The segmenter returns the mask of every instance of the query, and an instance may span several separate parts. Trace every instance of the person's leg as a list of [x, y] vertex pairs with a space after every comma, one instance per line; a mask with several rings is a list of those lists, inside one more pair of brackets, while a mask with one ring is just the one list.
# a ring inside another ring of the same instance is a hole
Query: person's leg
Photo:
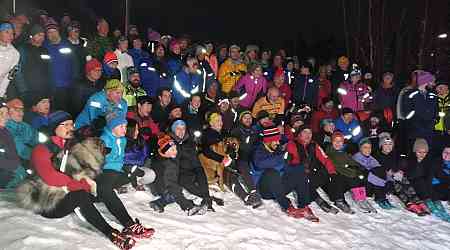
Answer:
[[239, 173], [242, 177], [242, 178], [245, 182], [246, 186], [248, 187], [250, 191], [256, 189], [256, 185], [254, 183], [252, 178], [250, 174], [250, 166], [248, 162], [246, 161], [238, 160], [237, 162], [237, 166]]
[[181, 209], [185, 211], [191, 209], [194, 205], [194, 203], [190, 200], [186, 199], [184, 195], [183, 196], [182, 187], [178, 184], [179, 176], [179, 169], [175, 162], [166, 162], [165, 167], [166, 167], [163, 178], [164, 178], [163, 182], [165, 183], [165, 188], [168, 192], [169, 193], [174, 196], [175, 200], [175, 201], [181, 208]]
[[119, 220], [122, 225], [126, 227], [134, 223], [132, 218], [131, 218], [122, 202], [113, 189], [117, 187], [118, 183], [122, 183], [125, 182], [124, 177], [121, 173], [114, 171], [110, 171], [106, 170], [96, 178], [97, 188], [97, 192], [99, 200], [104, 203], [107, 208], [110, 212], [113, 215]]
[[290, 206], [290, 201], [286, 196], [284, 190], [282, 178], [280, 175], [280, 173], [273, 169], [269, 169], [264, 171], [262, 175], [258, 184], [258, 188], [263, 199], [275, 199], [284, 211]]
[[330, 187], [332, 186], [335, 188], [330, 188], [329, 191], [330, 200], [333, 201], [340, 200], [344, 200], [344, 194], [346, 191], [345, 177], [343, 175], [338, 174], [331, 176], [331, 180], [332, 179]]
[[113, 229], [104, 219], [103, 217], [95, 207], [93, 204], [93, 199], [91, 195], [85, 191], [76, 191], [74, 192], [69, 192], [56, 206], [52, 211], [42, 213], [42, 216], [49, 218], [61, 218], [73, 213], [76, 208], [79, 207], [81, 213], [86, 220], [97, 229], [109, 238]]
[[440, 183], [440, 184], [433, 185], [432, 199], [435, 200], [449, 201], [449, 185], [444, 183]]
[[[426, 200], [431, 199], [431, 195], [428, 191], [426, 180], [425, 178], [419, 178], [417, 179], [411, 180], [411, 184], [419, 197], [420, 197], [420, 199], [425, 201]], [[430, 184], [431, 186], [431, 183]]]
[[293, 191], [297, 194], [297, 204], [298, 208], [304, 208], [310, 204], [310, 191], [308, 181], [303, 166], [299, 167], [289, 167], [285, 172], [283, 176], [283, 182], [284, 194], [286, 195]]

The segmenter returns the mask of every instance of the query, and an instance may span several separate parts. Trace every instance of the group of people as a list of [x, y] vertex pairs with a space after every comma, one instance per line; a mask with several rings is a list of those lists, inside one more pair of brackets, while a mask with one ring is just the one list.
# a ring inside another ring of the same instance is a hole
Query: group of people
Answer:
[[[369, 73], [365, 73], [345, 56], [339, 57], [335, 63], [317, 66], [313, 60], [299, 61], [282, 50], [273, 54], [254, 45], [247, 45], [244, 52], [238, 45], [219, 45], [216, 50], [213, 43], [208, 41], [193, 44], [189, 36], [171, 37], [149, 28], [145, 39], [134, 24], [128, 27], [128, 35], [116, 30], [110, 35], [107, 19], [98, 18], [97, 33], [88, 39], [80, 37], [81, 25], [65, 13], [59, 24], [43, 9], [32, 15], [18, 13], [0, 24], [0, 98], [0, 188], [12, 190], [28, 178], [39, 178], [49, 187], [64, 187], [68, 192], [53, 208], [38, 212], [47, 219], [64, 217], [79, 208], [82, 216], [121, 249], [131, 249], [138, 238], [150, 238], [155, 232], [130, 216], [120, 198], [120, 192], [126, 192], [129, 183], [136, 191], [150, 191], [157, 199], [149, 202], [149, 206], [161, 214], [169, 204], [175, 203], [189, 216], [214, 211], [214, 205], [226, 206], [226, 202], [210, 193], [211, 183], [200, 160], [200, 155], [221, 165], [230, 177], [228, 188], [242, 200], [244, 205], [255, 209], [263, 205], [263, 200], [275, 200], [287, 216], [320, 222], [309, 204], [314, 202], [326, 213], [376, 213], [378, 209], [394, 209], [390, 196], [397, 196], [405, 210], [421, 216], [430, 214], [450, 223], [450, 216], [441, 202], [449, 200], [450, 169], [450, 101], [448, 83], [436, 81], [434, 75], [424, 70], [415, 70], [406, 86], [398, 85], [392, 72], [386, 71], [379, 82]], [[54, 157], [62, 151], [70, 150], [71, 140], [87, 128], [102, 141], [107, 149], [101, 173], [94, 179], [76, 180], [55, 165]], [[123, 226], [122, 232], [110, 226], [95, 207], [93, 202], [102, 202]], [[238, 140], [223, 155], [216, 151], [214, 145], [227, 142], [230, 137]], [[202, 200], [197, 203], [186, 197], [183, 189]], [[351, 195], [352, 203], [345, 199], [348, 191]], [[292, 191], [294, 199], [287, 197]], [[375, 206], [368, 200], [374, 198]]]

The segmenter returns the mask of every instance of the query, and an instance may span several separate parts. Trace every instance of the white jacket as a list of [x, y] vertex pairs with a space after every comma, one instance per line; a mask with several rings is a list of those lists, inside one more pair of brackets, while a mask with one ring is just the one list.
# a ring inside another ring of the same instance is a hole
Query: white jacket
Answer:
[[126, 52], [122, 53], [120, 50], [116, 49], [114, 53], [115, 53], [118, 59], [118, 69], [120, 70], [121, 76], [121, 81], [122, 83], [126, 83], [128, 81], [127, 77], [127, 73], [126, 69], [131, 66], [134, 66], [133, 60], [131, 56]]
[[10, 44], [6, 46], [0, 46], [0, 97], [4, 97], [10, 81], [8, 77], [10, 73], [14, 68], [18, 64], [20, 56], [19, 52], [15, 49], [13, 45]]

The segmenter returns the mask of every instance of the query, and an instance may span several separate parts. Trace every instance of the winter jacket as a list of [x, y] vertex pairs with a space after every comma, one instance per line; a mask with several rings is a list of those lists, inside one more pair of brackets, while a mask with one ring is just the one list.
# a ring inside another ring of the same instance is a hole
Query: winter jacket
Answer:
[[253, 107], [252, 111], [252, 115], [255, 119], [259, 111], [264, 110], [268, 112], [272, 117], [274, 117], [278, 114], [282, 115], [283, 113], [284, 115], [285, 107], [284, 98], [280, 97], [274, 102], [273, 103], [269, 101], [267, 97], [261, 97], [261, 98], [257, 100]]
[[319, 88], [319, 82], [314, 78], [308, 75], [300, 75], [298, 76], [297, 76], [293, 84], [293, 97], [294, 101], [296, 104], [305, 103], [309, 105], [311, 107], [316, 107], [317, 103]]
[[202, 154], [206, 157], [220, 163], [221, 163], [225, 157], [217, 153], [212, 150], [211, 146], [217, 144], [222, 141], [224, 139], [220, 132], [217, 131], [211, 128], [207, 128], [204, 132], [204, 134], [202, 137]]
[[32, 126], [33, 129], [39, 130], [44, 127], [48, 126], [48, 116], [44, 116], [35, 112], [26, 112], [24, 117], [24, 121]]
[[393, 112], [395, 109], [395, 107], [397, 99], [399, 93], [398, 89], [394, 87], [390, 88], [384, 88], [380, 86], [375, 92], [374, 94], [372, 110], [383, 110], [387, 108], [390, 108]]
[[215, 54], [213, 54], [208, 56], [207, 55], [206, 59], [208, 62], [210, 66], [213, 71], [213, 72], [217, 77], [218, 71], [218, 69], [219, 65], [218, 60]]
[[139, 72], [141, 80], [142, 86], [146, 92], [149, 96], [156, 97], [158, 89], [165, 87], [172, 87], [173, 78], [169, 76], [167, 65], [166, 61], [159, 61], [145, 58], [141, 60], [140, 64], [137, 65]]
[[33, 128], [28, 124], [24, 122], [17, 122], [10, 119], [7, 121], [6, 126], [7, 130], [11, 133], [12, 137], [13, 137], [17, 152], [20, 158], [24, 160], [29, 160], [31, 156], [32, 149], [39, 143], [37, 130]]
[[27, 44], [20, 48], [19, 49], [20, 57], [18, 70], [15, 79], [15, 85], [17, 90], [20, 95], [25, 95], [25, 93], [32, 95], [33, 92], [46, 91], [50, 89], [49, 75], [50, 69], [49, 64], [51, 59], [47, 50], [45, 47], [37, 47], [30, 44]]
[[[375, 186], [382, 187], [386, 185], [387, 180], [386, 175], [386, 171], [385, 167], [380, 164], [373, 156], [366, 156], [359, 152], [351, 157], [369, 172], [367, 179], [368, 182]], [[379, 169], [382, 171], [376, 171], [378, 172], [382, 172], [382, 176], [375, 174], [375, 169]]]
[[187, 99], [192, 95], [190, 94], [200, 93], [201, 89], [202, 78], [199, 74], [195, 73], [189, 73], [185, 70], [181, 70], [174, 76], [173, 87], [173, 99], [176, 104], [181, 104]]
[[123, 165], [129, 165], [133, 166], [135, 165], [140, 166], [144, 166], [146, 160], [149, 156], [149, 148], [147, 144], [145, 142], [142, 146], [136, 145], [136, 140], [128, 140], [127, 143], [125, 150], [124, 161]]
[[248, 162], [251, 158], [258, 135], [251, 127], [249, 128], [242, 126], [244, 125], [240, 125], [235, 128], [231, 131], [231, 136], [236, 138], [238, 139], [240, 143], [239, 150], [239, 160], [247, 161]]
[[407, 158], [406, 170], [405, 168], [404, 170], [406, 174], [406, 175], [409, 180], [422, 179], [422, 178], [428, 180], [429, 180], [430, 184], [434, 173], [436, 168], [440, 165], [439, 161], [434, 160], [430, 154], [426, 154], [428, 155], [420, 162], [418, 162], [415, 154], [414, 154]]
[[139, 116], [137, 112], [133, 111], [129, 111], [128, 113], [127, 111], [127, 118], [130, 119], [136, 120], [138, 124], [139, 129], [144, 128], [148, 128], [151, 130], [152, 136], [154, 136], [156, 137], [160, 132], [157, 122], [156, 124], [153, 119], [150, 117], [143, 117]]
[[77, 67], [78, 62], [72, 46], [67, 40], [62, 40], [57, 44], [53, 44], [48, 41], [44, 42], [44, 47], [47, 48], [49, 54], [51, 59], [50, 62], [50, 77], [51, 87], [65, 88], [72, 87], [73, 82], [76, 77], [75, 76], [77, 72], [74, 71]]
[[336, 172], [341, 175], [351, 178], [356, 178], [364, 172], [363, 168], [361, 168], [360, 164], [354, 160], [351, 156], [344, 151], [339, 151], [335, 150], [331, 145], [326, 149], [326, 153], [332, 162], [336, 169]]
[[121, 82], [127, 82], [127, 68], [130, 67], [134, 66], [133, 59], [128, 53], [127, 51], [123, 52], [118, 49], [117, 49], [113, 52], [116, 54], [118, 61], [118, 67], [117, 67], [121, 73]]
[[322, 105], [323, 101], [325, 98], [329, 98], [331, 97], [332, 87], [331, 81], [330, 81], [327, 79], [319, 79], [317, 80], [319, 84], [318, 97], [317, 107], [319, 107]]
[[132, 57], [133, 63], [133, 65], [137, 67], [139, 64], [140, 66], [141, 61], [146, 58], [150, 59], [150, 54], [146, 51], [142, 49], [141, 49], [132, 48], [128, 50], [128, 54]]
[[338, 68], [333, 74], [331, 79], [332, 85], [332, 90], [331, 94], [334, 101], [337, 102], [338, 100], [339, 95], [337, 92], [337, 90], [340, 84], [350, 79], [350, 71], [347, 70], [345, 71], [340, 68]]
[[188, 128], [192, 131], [196, 131], [196, 130], [200, 131], [202, 130], [203, 120], [202, 116], [199, 114], [199, 110], [196, 110], [191, 106], [189, 101], [188, 101], [183, 104], [182, 109], [182, 118], [186, 123]]
[[73, 50], [74, 60], [73, 77], [73, 81], [76, 82], [80, 81], [85, 75], [85, 68], [87, 52], [86, 48], [83, 46], [82, 42], [74, 43], [69, 40], [68, 40]]
[[200, 90], [201, 92], [205, 92], [206, 91], [206, 87], [210, 85], [211, 81], [215, 80], [216, 78], [216, 76], [208, 61], [205, 59], [206, 60], [202, 61], [199, 60], [198, 70], [200, 70], [200, 75], [202, 80], [201, 82], [201, 86]]
[[277, 171], [281, 176], [284, 172], [286, 163], [284, 157], [285, 152], [281, 150], [278, 150], [274, 152], [270, 152], [263, 143], [258, 143], [255, 148], [252, 159], [250, 165], [251, 171], [250, 173], [255, 184], [258, 185], [260, 179], [262, 175], [266, 169], [273, 169]]
[[398, 156], [395, 152], [392, 152], [387, 155], [380, 151], [379, 151], [375, 154], [375, 158], [386, 170], [387, 171], [391, 170], [392, 172], [396, 172], [400, 170], [400, 160]]
[[405, 104], [405, 94], [409, 92], [409, 91], [413, 89], [411, 86], [407, 86], [403, 88], [398, 95], [396, 106], [396, 116], [398, 119], [405, 120], [407, 115], [405, 112], [403, 105]]
[[284, 75], [285, 83], [289, 86], [293, 85], [294, 81], [295, 81], [297, 75], [296, 72], [292, 71], [288, 71], [286, 68], [284, 71]]
[[336, 129], [337, 130], [343, 133], [346, 139], [351, 139], [354, 143], [358, 143], [359, 141], [363, 136], [363, 132], [361, 127], [357, 119], [353, 119], [349, 124], [345, 123], [341, 116], [334, 121]]
[[90, 125], [93, 120], [100, 116], [106, 117], [109, 113], [114, 113], [118, 116], [123, 116], [121, 117], [126, 118], [127, 109], [128, 109], [126, 101], [123, 98], [118, 105], [111, 102], [107, 99], [106, 92], [104, 91], [100, 91], [90, 97], [86, 103], [82, 111], [76, 119], [75, 124], [75, 128], [80, 128], [87, 125]]
[[425, 138], [430, 144], [433, 133], [434, 127], [438, 117], [437, 95], [430, 92], [426, 92], [422, 93], [418, 90], [411, 90], [405, 94], [403, 100], [404, 104], [402, 105], [406, 115], [406, 119], [408, 120], [408, 135], [410, 139], [421, 138]]
[[189, 170], [201, 168], [202, 170], [202, 166], [198, 158], [198, 152], [197, 152], [195, 144], [191, 136], [186, 133], [184, 138], [180, 139], [172, 134], [169, 135], [173, 138], [177, 145], [177, 160], [179, 163], [180, 169], [189, 171]]
[[127, 103], [129, 110], [137, 105], [136, 98], [142, 96], [146, 96], [147, 94], [143, 88], [139, 86], [139, 87], [136, 88], [134, 87], [129, 83], [125, 84], [124, 87], [123, 98]]
[[14, 69], [17, 69], [17, 66], [19, 62], [20, 55], [19, 53], [13, 45], [9, 44], [6, 46], [0, 46], [0, 61], [2, 62], [0, 65], [0, 97], [4, 97], [6, 93], [6, 91], [10, 82], [14, 77], [15, 71]]
[[440, 164], [438, 164], [434, 170], [433, 175], [432, 184], [435, 185], [443, 184], [450, 185], [450, 162], [449, 162], [442, 160]]
[[95, 82], [90, 81], [90, 80], [86, 78], [75, 83], [72, 89], [72, 92], [70, 106], [70, 113], [75, 117], [82, 111], [87, 101], [91, 96], [100, 91], [104, 88], [104, 82], [103, 82], [99, 80]]
[[280, 96], [284, 99], [284, 102], [286, 106], [289, 106], [292, 102], [292, 91], [290, 86], [286, 83], [285, 83], [279, 87]]
[[119, 172], [123, 172], [122, 168], [124, 164], [125, 150], [127, 141], [125, 137], [117, 137], [113, 135], [110, 129], [106, 128], [105, 127], [104, 131], [100, 137], [105, 144], [105, 146], [111, 149], [111, 152], [105, 156], [105, 162], [103, 168], [105, 170], [113, 170]]
[[169, 103], [169, 105], [165, 107], [162, 107], [159, 101], [153, 104], [151, 116], [154, 120], [159, 126], [159, 130], [162, 131], [163, 131], [167, 128], [169, 120], [169, 113], [168, 108], [170, 105]]
[[297, 166], [301, 164], [305, 167], [305, 171], [309, 172], [313, 171], [317, 171], [320, 167], [325, 167], [329, 174], [336, 174], [336, 169], [332, 162], [325, 153], [319, 145], [314, 142], [312, 142], [307, 145], [303, 143], [300, 139], [296, 138], [294, 140], [290, 140], [287, 145], [287, 151], [290, 157], [289, 162], [289, 166]]
[[245, 75], [245, 73], [247, 69], [245, 64], [239, 60], [238, 61], [234, 61], [230, 58], [229, 58], [220, 66], [218, 76], [219, 81], [221, 85], [221, 89], [224, 94], [228, 94], [234, 87], [241, 76]]
[[339, 87], [341, 90], [340, 97], [340, 101], [343, 108], [350, 108], [354, 111], [360, 111], [365, 109], [364, 104], [370, 100], [370, 91], [367, 85], [361, 82], [354, 84], [350, 82], [344, 81], [346, 82], [341, 83]]
[[240, 100], [240, 105], [246, 109], [250, 109], [254, 103], [257, 99], [257, 98], [262, 96], [266, 93], [267, 89], [267, 82], [264, 76], [257, 78], [252, 75], [248, 73], [245, 76], [241, 77], [234, 88], [241, 95], [245, 95], [245, 97]]
[[312, 131], [313, 133], [317, 133], [320, 132], [321, 124], [322, 120], [326, 119], [330, 119], [334, 120], [338, 118], [338, 113], [337, 109], [333, 109], [331, 112], [327, 112], [322, 109], [313, 112], [311, 119], [311, 125]]
[[450, 114], [450, 96], [448, 93], [448, 95], [444, 97], [438, 96], [438, 101], [437, 99], [438, 105], [438, 110], [439, 122], [437, 123], [436, 124], [434, 128], [437, 131], [442, 132], [446, 132], [449, 128], [445, 127], [445, 123], [444, 122], [445, 118], [449, 116]]
[[4, 172], [11, 174], [11, 178], [13, 176], [15, 171], [19, 166], [21, 164], [19, 156], [17, 152], [13, 136], [11, 134], [6, 128], [0, 128], [0, 171]]
[[175, 55], [171, 55], [167, 61], [167, 65], [168, 69], [169, 77], [172, 77], [179, 73], [183, 68], [183, 63], [181, 57], [182, 56]]
[[113, 68], [108, 65], [109, 64], [103, 63], [102, 66], [102, 74], [101, 81], [104, 82], [111, 79], [116, 79], [121, 80], [121, 71], [117, 68]]
[[87, 46], [88, 54], [97, 59], [100, 61], [103, 61], [104, 56], [106, 52], [111, 51], [113, 51], [113, 47], [111, 38], [98, 35], [96, 35], [92, 38], [94, 39], [90, 39]]

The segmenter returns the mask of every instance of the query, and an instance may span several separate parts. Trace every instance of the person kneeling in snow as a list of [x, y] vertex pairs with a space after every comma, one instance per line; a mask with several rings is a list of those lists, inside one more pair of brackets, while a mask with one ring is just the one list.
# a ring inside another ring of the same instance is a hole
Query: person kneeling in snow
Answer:
[[[281, 149], [280, 144], [281, 135], [278, 127], [272, 127], [264, 130], [262, 134], [263, 138], [262, 142], [256, 146], [251, 164], [252, 172], [252, 176], [263, 199], [275, 199], [282, 209], [288, 216], [296, 218], [304, 218], [318, 223], [319, 219], [312, 213], [312, 211], [307, 205], [308, 201], [306, 200], [308, 195], [307, 181], [304, 172], [304, 168], [299, 166], [295, 167], [287, 167], [285, 161], [287, 152]], [[297, 194], [297, 208], [294, 207], [286, 195], [293, 191]]]

